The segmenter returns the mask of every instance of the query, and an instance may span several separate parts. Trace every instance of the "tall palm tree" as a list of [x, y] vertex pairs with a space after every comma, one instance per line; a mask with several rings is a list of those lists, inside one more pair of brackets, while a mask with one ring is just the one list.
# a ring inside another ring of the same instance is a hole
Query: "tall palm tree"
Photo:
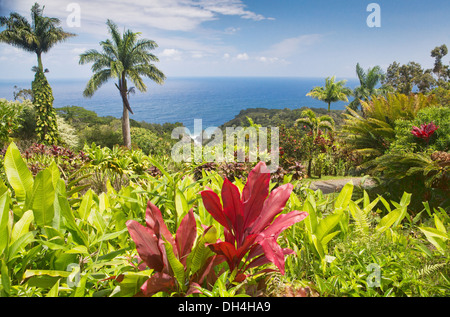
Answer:
[[60, 26], [60, 19], [43, 16], [44, 7], [41, 8], [39, 4], [35, 3], [31, 9], [31, 24], [26, 18], [15, 12], [11, 13], [9, 17], [0, 17], [0, 27], [6, 27], [0, 34], [0, 42], [9, 44], [29, 52], [36, 53], [38, 64], [31, 69], [35, 72], [35, 78], [32, 83], [33, 103], [36, 110], [36, 133], [40, 143], [52, 145], [59, 143], [60, 141], [56, 117], [56, 113], [53, 107], [54, 100], [52, 90], [45, 76], [47, 69], [44, 71], [42, 60], [42, 54], [47, 53], [54, 45], [76, 35], [64, 31]]
[[336, 82], [335, 80], [335, 76], [326, 78], [326, 82], [325, 87], [316, 87], [307, 94], [307, 96], [326, 102], [328, 105], [328, 112], [331, 112], [331, 103], [340, 101], [344, 101], [348, 102], [348, 96], [352, 96], [352, 91], [349, 87], [345, 87], [346, 81], [344, 80]]
[[353, 92], [355, 98], [349, 105], [351, 109], [356, 110], [361, 105], [361, 101], [369, 101], [372, 96], [376, 96], [381, 95], [386, 93], [388, 91], [384, 87], [376, 88], [385, 77], [384, 73], [380, 66], [374, 66], [373, 68], [369, 68], [366, 72], [358, 63], [356, 67], [356, 72], [361, 86], [355, 88]]
[[44, 6], [41, 8], [39, 4], [35, 3], [31, 9], [31, 25], [26, 18], [15, 12], [10, 13], [10, 17], [0, 17], [0, 27], [5, 27], [5, 30], [0, 33], [0, 42], [6, 43], [22, 49], [28, 52], [35, 53], [37, 56], [38, 65], [36, 71], [44, 72], [42, 60], [42, 54], [47, 52], [56, 44], [76, 35], [71, 33], [66, 32], [59, 26], [61, 22], [56, 18], [52, 18], [43, 16]]
[[116, 24], [108, 19], [107, 24], [111, 38], [101, 42], [102, 52], [95, 50], [89, 50], [80, 55], [80, 64], [93, 63], [91, 68], [94, 74], [87, 84], [83, 94], [86, 97], [92, 97], [99, 88], [110, 79], [118, 79], [116, 85], [122, 99], [123, 107], [122, 128], [124, 143], [126, 147], [131, 148], [131, 137], [130, 130], [129, 113], [134, 114], [130, 106], [128, 97], [130, 92], [134, 92], [134, 88], [129, 89], [127, 79], [131, 81], [139, 91], [146, 92], [147, 88], [141, 76], [147, 77], [158, 84], [162, 84], [166, 78], [164, 74], [150, 62], [159, 62], [157, 57], [149, 52], [158, 47], [154, 41], [145, 39], [138, 40], [140, 33], [127, 30], [121, 35]]

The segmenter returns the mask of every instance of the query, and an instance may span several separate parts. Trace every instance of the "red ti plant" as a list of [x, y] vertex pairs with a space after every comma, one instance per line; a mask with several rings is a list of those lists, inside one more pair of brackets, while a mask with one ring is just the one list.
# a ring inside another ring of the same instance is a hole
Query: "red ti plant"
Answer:
[[221, 191], [223, 206], [218, 195], [211, 190], [201, 192], [205, 208], [224, 228], [225, 241], [221, 241], [208, 245], [215, 253], [224, 257], [236, 281], [241, 282], [246, 278], [245, 271], [249, 269], [269, 263], [275, 264], [283, 275], [285, 271], [285, 261], [284, 256], [294, 252], [288, 249], [282, 249], [277, 242], [280, 233], [294, 224], [303, 220], [309, 215], [305, 212], [293, 211], [287, 214], [281, 214], [293, 189], [293, 184], [286, 184], [276, 189], [269, 194], [270, 175], [264, 162], [260, 162], [250, 173], [241, 196], [239, 189], [226, 178]]
[[131, 220], [127, 222], [127, 228], [135, 244], [140, 259], [145, 263], [139, 266], [145, 270], [145, 266], [154, 270], [153, 274], [141, 287], [141, 295], [150, 297], [159, 292], [174, 292], [180, 295], [198, 292], [196, 287], [203, 283], [206, 279], [215, 274], [212, 268], [217, 264], [217, 258], [205, 245], [216, 241], [214, 228], [210, 227], [206, 229], [203, 235], [197, 240], [197, 226], [192, 209], [182, 220], [174, 238], [171, 234], [162, 217], [161, 211], [152, 203], [148, 202], [146, 213], [146, 227], [142, 226], [139, 222]]
[[427, 145], [428, 144], [431, 137], [439, 127], [437, 126], [432, 122], [429, 124], [422, 124], [420, 128], [418, 127], [413, 126], [413, 128], [411, 132], [413, 135], [426, 141]]

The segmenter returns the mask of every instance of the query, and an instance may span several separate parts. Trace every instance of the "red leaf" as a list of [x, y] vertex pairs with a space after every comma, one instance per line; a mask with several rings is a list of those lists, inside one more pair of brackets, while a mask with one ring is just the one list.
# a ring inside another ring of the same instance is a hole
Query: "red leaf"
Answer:
[[129, 232], [132, 238], [136, 245], [136, 248], [142, 260], [146, 263], [148, 267], [155, 270], [159, 272], [163, 270], [164, 264], [162, 255], [156, 234], [149, 228], [147, 228], [135, 221], [127, 221], [127, 227]]
[[227, 228], [231, 231], [232, 229], [239, 247], [242, 242], [243, 238], [243, 203], [242, 205], [239, 189], [227, 179], [225, 179], [222, 189], [223, 211], [224, 215], [231, 221], [232, 228]]
[[242, 196], [242, 200], [244, 203], [244, 228], [250, 227], [259, 215], [263, 207], [264, 201], [267, 197], [269, 193], [270, 176], [264, 163], [260, 161], [256, 166], [249, 174], [246, 185], [243, 190]]
[[231, 225], [225, 216], [223, 212], [223, 209], [220, 200], [219, 196], [214, 192], [211, 190], [201, 191], [202, 200], [203, 198], [203, 203], [206, 209], [216, 221], [217, 221], [223, 226], [228, 229]]
[[255, 222], [251, 232], [253, 234], [259, 233], [263, 230], [270, 225], [273, 220], [278, 214], [282, 212], [290, 196], [293, 189], [293, 184], [286, 184], [276, 189], [270, 193], [269, 197], [265, 200], [263, 208], [260, 215]]
[[283, 276], [285, 272], [285, 264], [283, 251], [277, 242], [275, 238], [267, 238], [269, 239], [265, 239], [259, 244], [263, 247], [265, 257], [271, 262], [277, 266]]
[[276, 218], [270, 226], [268, 227], [261, 233], [260, 238], [263, 239], [270, 237], [277, 238], [281, 232], [288, 228], [294, 224], [304, 220], [309, 214], [305, 212], [293, 211], [287, 214], [283, 214]]
[[175, 255], [178, 256], [177, 251], [176, 244], [172, 234], [167, 227], [163, 219], [160, 209], [156, 206], [150, 201], [147, 203], [146, 220], [147, 227], [153, 229], [158, 236], [161, 234], [172, 246], [174, 250]]
[[178, 250], [179, 258], [180, 261], [184, 266], [186, 263], [187, 256], [191, 251], [197, 236], [197, 228], [193, 210], [191, 209], [187, 215], [182, 220], [176, 234], [176, 239], [175, 239]]
[[144, 295], [150, 297], [154, 295], [159, 292], [170, 292], [174, 288], [175, 284], [174, 277], [168, 275], [164, 273], [158, 272], [150, 277], [142, 286], [141, 289]]
[[236, 266], [240, 262], [237, 262], [237, 251], [233, 245], [227, 242], [221, 242], [214, 244], [210, 244], [209, 246], [213, 252], [217, 253], [216, 254], [224, 256], [228, 264], [231, 271], [233, 271]]

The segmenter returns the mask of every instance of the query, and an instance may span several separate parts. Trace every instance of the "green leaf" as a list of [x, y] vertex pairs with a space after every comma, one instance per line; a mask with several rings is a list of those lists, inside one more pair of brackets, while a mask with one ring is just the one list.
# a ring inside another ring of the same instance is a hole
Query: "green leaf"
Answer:
[[186, 291], [185, 278], [185, 272], [183, 264], [177, 259], [173, 251], [173, 247], [172, 246], [169, 242], [164, 243], [165, 247], [168, 261], [171, 267], [175, 277], [182, 291]]
[[89, 189], [84, 196], [79, 207], [78, 212], [80, 219], [85, 220], [87, 219], [91, 211], [92, 204], [94, 203], [93, 198], [93, 193], [91, 189]]
[[14, 190], [16, 198], [19, 202], [23, 202], [26, 200], [27, 196], [31, 195], [33, 187], [33, 179], [32, 175], [27, 166], [25, 162], [22, 158], [20, 152], [15, 144], [11, 143], [5, 155], [4, 161], [4, 165], [5, 173], [9, 182], [11, 186]]
[[395, 209], [382, 218], [376, 228], [377, 231], [381, 233], [388, 229], [400, 218], [402, 214], [402, 210], [400, 209]]
[[0, 269], [1, 277], [1, 283], [3, 288], [3, 292], [8, 296], [10, 295], [11, 285], [11, 281], [10, 279], [8, 267], [5, 260], [1, 260], [1, 265]]
[[327, 217], [326, 218], [321, 220], [318, 225], [315, 233], [318, 240], [322, 242], [322, 238], [332, 231], [339, 223], [341, 219], [342, 215], [342, 213], [337, 213], [339, 214], [332, 214]]
[[30, 211], [25, 212], [19, 221], [16, 222], [13, 227], [11, 234], [11, 239], [10, 243], [12, 243], [25, 234], [29, 232], [30, 225], [34, 219], [33, 211], [29, 210]]
[[53, 221], [54, 215], [54, 210], [55, 190], [53, 184], [52, 175], [49, 169], [47, 169], [42, 171], [36, 176], [34, 184], [33, 193], [33, 198], [32, 207], [36, 224], [41, 227], [46, 226], [51, 226]]
[[342, 210], [346, 209], [352, 197], [354, 187], [353, 182], [349, 182], [344, 186], [335, 202], [335, 210]]
[[64, 218], [67, 229], [72, 235], [75, 242], [84, 246], [89, 247], [88, 240], [86, 235], [78, 226], [75, 220], [72, 210], [66, 197], [62, 196], [63, 195], [58, 195], [58, 200], [60, 208], [61, 216]]
[[182, 217], [183, 219], [184, 214], [188, 212], [188, 204], [186, 199], [183, 193], [178, 189], [176, 190], [175, 203], [175, 207], [177, 214], [178, 218], [181, 222]]
[[54, 298], [58, 297], [59, 293], [59, 289], [60, 281], [59, 279], [47, 294], [46, 297], [49, 297]]
[[303, 206], [303, 210], [309, 214], [309, 215], [304, 221], [307, 229], [311, 234], [315, 233], [318, 222], [316, 211], [312, 204], [311, 203], [308, 198], [308, 200], [306, 200]]
[[9, 193], [5, 192], [0, 197], [0, 255], [1, 255], [9, 243], [8, 221], [9, 221], [10, 200]]
[[34, 232], [28, 232], [20, 237], [13, 243], [10, 246], [8, 250], [8, 261], [10, 261], [16, 257], [17, 257], [19, 252], [27, 245], [34, 241]]

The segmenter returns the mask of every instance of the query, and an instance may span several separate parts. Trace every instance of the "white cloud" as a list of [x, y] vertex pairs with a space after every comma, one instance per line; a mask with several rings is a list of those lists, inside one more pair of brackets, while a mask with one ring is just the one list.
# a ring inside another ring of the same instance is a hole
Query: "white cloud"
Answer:
[[250, 59], [249, 55], [246, 53], [241, 53], [242, 54], [238, 54], [236, 57], [237, 60], [240, 60], [245, 61]]
[[172, 49], [172, 48], [170, 49], [164, 49], [160, 55], [160, 57], [165, 58], [167, 58], [171, 60], [181, 60], [182, 52], [176, 49]]
[[288, 58], [299, 54], [303, 52], [308, 48], [321, 42], [323, 35], [319, 34], [308, 34], [296, 37], [290, 38], [285, 39], [280, 42], [273, 45], [266, 51], [264, 52], [263, 56], [271, 56], [279, 58]]
[[[135, 25], [150, 27], [164, 30], [179, 31], [190, 31], [196, 28], [205, 22], [218, 19], [220, 15], [231, 15], [238, 16], [245, 19], [251, 19], [257, 21], [263, 20], [267, 18], [259, 14], [246, 10], [245, 4], [240, 0], [154, 0], [150, 1], [134, 0], [76, 0], [81, 10], [81, 28], [85, 33], [97, 32], [98, 27], [91, 27], [93, 26], [105, 23], [107, 19], [111, 19], [117, 23], [127, 25], [131, 22]], [[59, 17], [66, 26], [66, 20], [71, 12], [66, 11], [68, 6], [74, 0], [42, 0], [40, 3], [45, 6], [45, 10], [46, 14]], [[29, 15], [30, 9], [36, 0], [23, 0], [19, 1], [11, 0], [3, 0], [5, 8], [10, 8], [23, 14]]]

